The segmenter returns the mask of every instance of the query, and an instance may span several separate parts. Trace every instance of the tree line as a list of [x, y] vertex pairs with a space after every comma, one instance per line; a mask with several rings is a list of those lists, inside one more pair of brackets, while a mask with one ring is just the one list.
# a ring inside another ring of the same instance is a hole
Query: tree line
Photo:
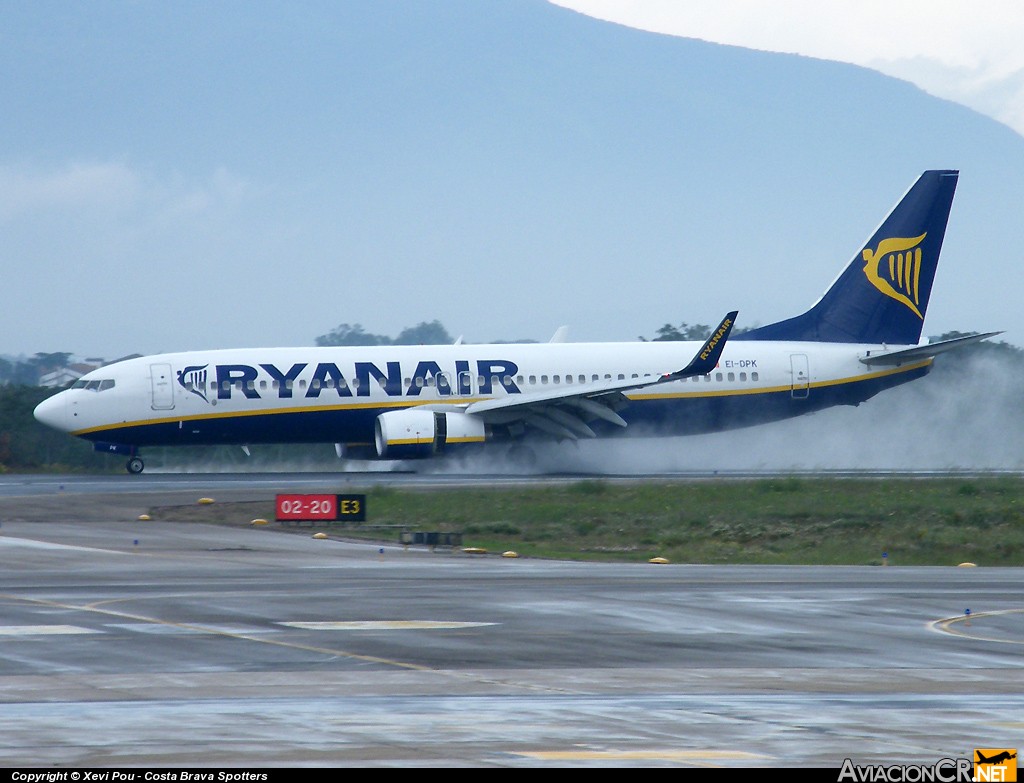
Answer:
[[42, 377], [47, 374], [61, 369], [67, 366], [71, 356], [69, 352], [57, 352], [53, 353], [37, 353], [29, 358], [9, 358], [0, 356], [0, 384], [10, 384], [37, 385]]

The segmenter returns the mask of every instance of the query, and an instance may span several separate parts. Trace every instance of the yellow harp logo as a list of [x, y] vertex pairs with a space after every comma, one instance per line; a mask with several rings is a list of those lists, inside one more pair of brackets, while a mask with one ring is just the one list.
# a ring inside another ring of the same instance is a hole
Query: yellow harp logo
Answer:
[[880, 241], [876, 250], [865, 248], [862, 253], [865, 263], [864, 272], [868, 280], [883, 294], [904, 304], [923, 320], [923, 314], [918, 310], [919, 298], [919, 283], [922, 261], [922, 251], [920, 246], [927, 233], [914, 238], [888, 238]]

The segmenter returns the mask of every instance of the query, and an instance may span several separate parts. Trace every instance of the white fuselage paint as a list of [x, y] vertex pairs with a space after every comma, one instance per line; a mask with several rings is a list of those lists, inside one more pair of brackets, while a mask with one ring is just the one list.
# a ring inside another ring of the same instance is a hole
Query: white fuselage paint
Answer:
[[[680, 369], [701, 345], [697, 342], [641, 342], [627, 343], [488, 344], [482, 345], [231, 349], [174, 353], [128, 360], [98, 369], [81, 378], [77, 387], [59, 393], [41, 405], [36, 416], [49, 425], [80, 436], [117, 441], [118, 430], [175, 421], [181, 429], [204, 420], [311, 411], [397, 410], [418, 406], [463, 406], [481, 400], [562, 390], [581, 392], [589, 385], [609, 379], [657, 377]], [[625, 418], [645, 401], [720, 397], [748, 399], [753, 406], [762, 395], [784, 393], [814, 397], [824, 390], [904, 373], [929, 365], [930, 359], [895, 367], [870, 368], [859, 360], [867, 355], [891, 351], [901, 346], [803, 342], [744, 341], [738, 337], [727, 344], [717, 368], [710, 374], [625, 392], [629, 402], [621, 411]], [[395, 380], [400, 369], [401, 387], [387, 390], [376, 378], [387, 373]], [[447, 374], [447, 383], [438, 388], [437, 371]], [[94, 381], [114, 381], [101, 390]], [[337, 378], [345, 378], [342, 392], [337, 388]], [[287, 442], [279, 434], [272, 442]], [[902, 381], [891, 378], [888, 386]]]

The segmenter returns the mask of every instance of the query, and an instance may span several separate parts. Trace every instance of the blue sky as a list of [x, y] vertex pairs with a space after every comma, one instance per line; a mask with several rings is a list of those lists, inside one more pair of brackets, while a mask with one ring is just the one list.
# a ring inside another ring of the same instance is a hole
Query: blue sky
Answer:
[[345, 321], [385, 335], [433, 318], [469, 341], [547, 338], [564, 323], [574, 340], [634, 340], [668, 322], [709, 323], [737, 306], [747, 326], [791, 316], [811, 304], [923, 168], [961, 168], [962, 176], [925, 334], [1007, 328], [1010, 342], [1024, 343], [1024, 315], [1018, 313], [1024, 139], [1000, 123], [894, 79], [850, 65], [690, 41], [599, 21], [539, 0], [503, 3], [157, 2], [0, 2], [0, 83], [5, 109], [0, 129], [0, 263], [6, 281], [0, 301], [0, 354], [69, 351], [83, 357], [220, 347], [306, 344]]

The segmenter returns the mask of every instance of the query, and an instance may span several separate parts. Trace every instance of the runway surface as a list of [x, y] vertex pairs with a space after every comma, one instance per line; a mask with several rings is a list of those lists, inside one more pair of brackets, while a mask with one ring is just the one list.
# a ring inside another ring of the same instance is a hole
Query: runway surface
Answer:
[[1018, 748], [1024, 729], [1024, 568], [776, 567], [568, 563], [313, 539], [308, 532], [138, 520], [152, 505], [193, 504], [205, 494], [221, 502], [272, 497], [276, 492], [355, 491], [363, 478], [299, 474], [231, 477], [0, 477], [0, 765], [9, 767], [178, 766], [254, 768], [270, 766], [477, 767], [839, 767], [847, 757], [857, 764], [932, 764], [943, 758], [971, 758], [974, 748]]

